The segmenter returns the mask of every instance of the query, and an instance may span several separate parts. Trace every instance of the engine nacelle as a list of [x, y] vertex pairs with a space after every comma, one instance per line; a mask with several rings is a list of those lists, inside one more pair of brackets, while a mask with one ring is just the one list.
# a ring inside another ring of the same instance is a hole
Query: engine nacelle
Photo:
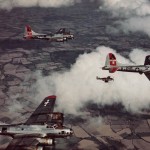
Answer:
[[64, 39], [62, 38], [58, 39], [55, 40], [58, 42], [64, 42]]
[[43, 146], [38, 146], [37, 145], [36, 150], [43, 150], [44, 149]]
[[38, 140], [40, 145], [49, 146], [53, 145], [54, 143], [54, 139], [46, 138], [39, 138]]

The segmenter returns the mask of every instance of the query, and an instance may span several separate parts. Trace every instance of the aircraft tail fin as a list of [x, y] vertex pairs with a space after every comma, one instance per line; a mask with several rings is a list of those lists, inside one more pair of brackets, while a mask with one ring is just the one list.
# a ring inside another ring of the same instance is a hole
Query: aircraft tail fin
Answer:
[[[144, 66], [145, 65], [150, 65], [150, 55], [147, 55], [145, 58]], [[150, 72], [146, 72], [144, 73], [146, 77], [150, 80]]]
[[145, 57], [145, 61], [144, 65], [150, 65], [150, 55], [149, 55]]
[[116, 59], [115, 55], [111, 53], [109, 53], [106, 57], [105, 66], [109, 67], [109, 72], [112, 73], [116, 72], [118, 69], [118, 64], [119, 64]]
[[24, 38], [32, 38], [32, 36], [36, 34], [31, 28], [29, 25], [26, 25], [25, 28]]
[[150, 80], [150, 72], [146, 72], [144, 73], [146, 77]]

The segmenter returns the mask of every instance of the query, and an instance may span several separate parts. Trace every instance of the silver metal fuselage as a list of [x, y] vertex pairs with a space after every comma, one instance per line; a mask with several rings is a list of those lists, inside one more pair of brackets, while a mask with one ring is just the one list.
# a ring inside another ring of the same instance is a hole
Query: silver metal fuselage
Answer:
[[116, 68], [116, 71], [133, 72], [136, 72], [141, 74], [147, 72], [149, 72], [150, 70], [150, 65], [140, 65], [136, 66], [116, 66], [110, 67], [112, 66], [106, 66], [102, 67], [102, 70], [111, 70], [112, 68]]
[[28, 35], [24, 35], [24, 38], [27, 39], [40, 39], [54, 41], [58, 42], [62, 42], [68, 40], [62, 35], [64, 34], [56, 34], [52, 35], [42, 34], [33, 34], [33, 35], [29, 37]]
[[74, 39], [74, 35], [72, 34], [63, 34], [63, 37], [69, 39]]
[[73, 133], [72, 129], [64, 127], [64, 126], [61, 128], [48, 127], [47, 125], [28, 125], [20, 124], [22, 125], [18, 124], [20, 125], [0, 125], [0, 135], [5, 135], [13, 137], [16, 136], [23, 135], [23, 136], [25, 135], [31, 137], [42, 137], [59, 138], [64, 137], [71, 136]]

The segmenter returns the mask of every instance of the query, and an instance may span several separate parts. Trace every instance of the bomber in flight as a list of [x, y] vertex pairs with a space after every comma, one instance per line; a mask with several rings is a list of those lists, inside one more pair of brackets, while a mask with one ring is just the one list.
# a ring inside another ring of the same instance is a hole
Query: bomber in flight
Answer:
[[37, 33], [33, 31], [29, 25], [26, 25], [25, 28], [25, 30], [23, 38], [26, 39], [37, 39], [44, 40], [48, 40], [52, 42], [54, 41], [55, 42], [63, 42], [68, 40], [69, 39], [74, 39], [74, 35], [69, 32], [71, 31], [66, 31], [66, 29], [64, 28], [59, 29], [56, 33], [52, 34], [54, 33], [45, 34], [41, 33]]
[[108, 83], [110, 81], [114, 81], [114, 79], [113, 78], [109, 76], [101, 78], [97, 76], [96, 78], [97, 80], [101, 80], [105, 82], [106, 83]]
[[104, 70], [109, 70], [110, 73], [113, 73], [117, 71], [129, 72], [133, 72], [141, 74], [143, 74], [143, 72], [150, 81], [150, 55], [146, 56], [145, 60], [144, 65], [136, 65], [132, 66], [128, 65], [123, 65], [117, 62], [115, 55], [111, 53], [109, 53], [106, 58], [105, 66], [101, 68]]
[[45, 146], [51, 146], [55, 144], [55, 138], [62, 138], [69, 137], [73, 134], [73, 130], [64, 126], [63, 127], [63, 122], [64, 118], [62, 113], [57, 112], [53, 112], [54, 107], [56, 98], [56, 96], [47, 96], [42, 102], [39, 106], [28, 119], [25, 123], [21, 124], [10, 124], [0, 125], [0, 135], [2, 135], [9, 136], [13, 138], [12, 140], [6, 149], [7, 150], [21, 150], [26, 148], [30, 148], [38, 150], [43, 150]]

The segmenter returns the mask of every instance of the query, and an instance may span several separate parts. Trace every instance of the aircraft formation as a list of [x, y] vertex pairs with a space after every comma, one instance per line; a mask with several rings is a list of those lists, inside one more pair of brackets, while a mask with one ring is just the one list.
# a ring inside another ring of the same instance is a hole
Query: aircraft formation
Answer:
[[[17, 124], [6, 124], [0, 125], [0, 135], [2, 135], [9, 136], [13, 138], [12, 140], [6, 149], [7, 150], [18, 149], [20, 150], [30, 146], [35, 147], [36, 150], [43, 150], [46, 146], [50, 146], [55, 145], [55, 139], [58, 138], [64, 138], [69, 137], [73, 135], [73, 131], [72, 129], [65, 126], [64, 125], [64, 117], [63, 113], [53, 111], [56, 99], [56, 96], [52, 95], [45, 98], [37, 108], [28, 119], [25, 123]], [[111, 53], [109, 53], [106, 58], [105, 65], [102, 69], [103, 70], [108, 70], [110, 74], [111, 73], [115, 73], [116, 71], [131, 72], [142, 74], [144, 73], [146, 77], [150, 80], [150, 55], [146, 56], [144, 65], [134, 65], [136, 66], [123, 65], [118, 62], [117, 61], [115, 55]], [[64, 28], [59, 29], [58, 31], [54, 33], [50, 33], [46, 34], [34, 32], [29, 25], [25, 25], [25, 32], [23, 37], [24, 39], [41, 40], [47, 40], [51, 42], [63, 42], [72, 39], [74, 39], [74, 35], [68, 31]], [[111, 76], [103, 77], [98, 77], [97, 75], [96, 79], [99, 80], [103, 81], [107, 83], [114, 80]], [[29, 140], [31, 142], [25, 142]]]
[[[105, 65], [106, 66], [102, 67], [102, 70], [109, 70], [109, 73], [113, 73], [117, 71], [130, 72], [136, 72], [142, 74], [143, 74], [143, 72], [150, 81], [150, 55], [146, 56], [144, 65], [134, 65], [136, 66], [123, 65], [118, 62], [117, 61], [115, 55], [111, 53], [109, 53], [106, 58]], [[66, 29], [64, 28], [59, 29], [56, 33], [51, 33], [47, 34], [39, 33], [34, 32], [29, 25], [26, 25], [25, 28], [25, 30], [23, 38], [26, 39], [34, 39], [45, 40], [49, 40], [51, 42], [62, 42], [66, 41], [70, 39], [74, 39], [74, 35], [69, 32], [71, 31], [66, 31]], [[110, 81], [114, 81], [114, 79], [112, 77], [108, 76], [109, 77], [105, 77], [101, 78], [97, 77], [97, 80], [101, 80], [107, 83]]]

